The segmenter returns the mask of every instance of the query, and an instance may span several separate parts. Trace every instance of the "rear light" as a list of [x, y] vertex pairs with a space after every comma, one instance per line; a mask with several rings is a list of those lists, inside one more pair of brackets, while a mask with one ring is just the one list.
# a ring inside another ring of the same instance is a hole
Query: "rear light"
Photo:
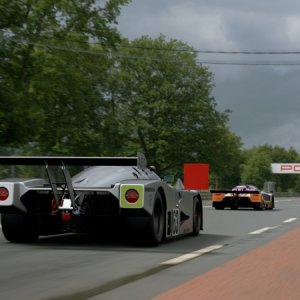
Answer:
[[9, 194], [9, 193], [8, 189], [4, 187], [0, 187], [0, 201], [4, 201], [8, 198]]
[[71, 215], [69, 211], [64, 211], [66, 212], [62, 212], [61, 217], [62, 217], [62, 221], [70, 221], [71, 219]]
[[125, 199], [130, 203], [134, 203], [138, 201], [139, 197], [139, 193], [134, 189], [129, 189], [125, 194]]
[[256, 195], [251, 195], [250, 198], [252, 200], [261, 200], [261, 195], [259, 194], [254, 194]]

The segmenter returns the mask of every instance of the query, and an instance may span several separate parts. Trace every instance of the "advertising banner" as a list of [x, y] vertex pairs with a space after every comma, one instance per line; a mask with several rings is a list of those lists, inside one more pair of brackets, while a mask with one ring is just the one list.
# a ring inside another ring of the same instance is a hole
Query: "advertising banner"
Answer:
[[281, 174], [300, 174], [300, 163], [272, 163], [271, 166], [272, 173]]
[[191, 163], [185, 163], [184, 166], [184, 185], [185, 189], [196, 190], [208, 190], [209, 188], [209, 164]]

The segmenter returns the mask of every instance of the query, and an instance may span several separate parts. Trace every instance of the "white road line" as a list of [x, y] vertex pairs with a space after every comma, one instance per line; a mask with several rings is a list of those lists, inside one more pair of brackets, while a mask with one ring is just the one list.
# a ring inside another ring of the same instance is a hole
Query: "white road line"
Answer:
[[287, 200], [275, 200], [276, 203], [281, 202], [291, 202], [295, 200], [296, 199], [289, 199]]
[[174, 265], [182, 263], [189, 260], [193, 259], [202, 255], [213, 251], [219, 249], [223, 247], [225, 245], [213, 245], [190, 253], [185, 254], [169, 260], [165, 261], [160, 264], [165, 265]]
[[210, 246], [200, 249], [196, 251], [193, 252], [195, 253], [199, 253], [197, 254], [202, 255], [213, 251], [219, 249], [223, 247], [225, 245], [213, 245], [211, 246]]
[[299, 218], [292, 218], [288, 219], [282, 222], [285, 223], [290, 223], [297, 220]]
[[249, 233], [250, 234], [254, 235], [263, 233], [272, 229], [279, 227], [280, 226], [274, 226], [272, 227], [265, 227]]

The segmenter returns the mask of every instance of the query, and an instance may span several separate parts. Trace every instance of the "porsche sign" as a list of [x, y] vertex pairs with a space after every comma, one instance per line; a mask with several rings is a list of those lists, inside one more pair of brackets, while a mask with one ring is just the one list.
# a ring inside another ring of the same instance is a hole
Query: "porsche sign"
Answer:
[[272, 173], [281, 174], [300, 174], [300, 163], [272, 163], [271, 166]]

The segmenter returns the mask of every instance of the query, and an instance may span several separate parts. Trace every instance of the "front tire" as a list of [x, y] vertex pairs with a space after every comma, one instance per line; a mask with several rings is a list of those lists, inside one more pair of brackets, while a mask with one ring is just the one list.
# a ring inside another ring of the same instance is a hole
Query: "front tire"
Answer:
[[8, 241], [16, 243], [29, 243], [36, 242], [39, 236], [38, 223], [36, 219], [27, 215], [21, 214], [2, 214], [1, 219], [2, 229], [4, 236]]

